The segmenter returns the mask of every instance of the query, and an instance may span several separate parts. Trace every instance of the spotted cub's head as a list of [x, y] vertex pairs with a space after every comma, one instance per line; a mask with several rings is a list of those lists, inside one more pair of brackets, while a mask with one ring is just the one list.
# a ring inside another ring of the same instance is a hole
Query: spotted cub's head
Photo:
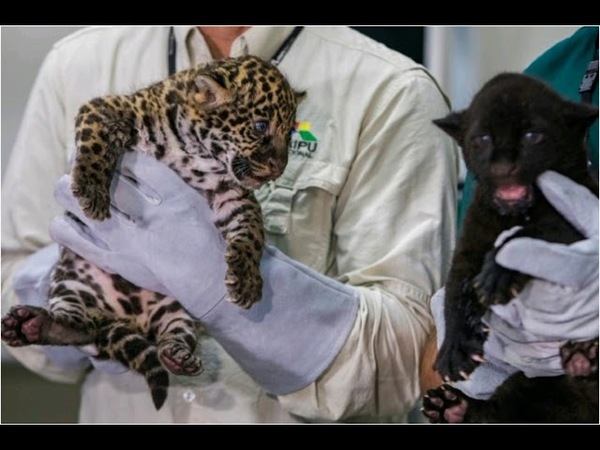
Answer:
[[227, 171], [234, 181], [248, 189], [256, 189], [266, 182], [279, 177], [287, 165], [288, 157], [288, 147], [295, 122], [297, 105], [305, 95], [293, 90], [284, 76], [277, 67], [254, 56], [217, 60], [201, 67], [190, 69], [187, 88], [186, 115], [192, 119], [192, 127], [200, 142], [211, 154], [225, 165]]

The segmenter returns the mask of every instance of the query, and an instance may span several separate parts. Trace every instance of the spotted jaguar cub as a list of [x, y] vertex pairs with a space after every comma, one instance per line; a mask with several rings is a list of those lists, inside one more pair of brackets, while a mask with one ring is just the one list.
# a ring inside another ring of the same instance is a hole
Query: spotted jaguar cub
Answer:
[[[128, 95], [114, 95], [92, 99], [81, 107], [75, 122], [77, 151], [72, 172], [72, 191], [86, 215], [100, 221], [110, 217], [110, 185], [121, 155], [126, 151], [135, 151], [153, 155], [181, 176], [184, 181], [205, 196], [214, 214], [214, 223], [225, 238], [227, 271], [225, 280], [229, 301], [247, 309], [262, 297], [262, 282], [259, 267], [264, 241], [261, 209], [252, 191], [281, 175], [287, 163], [289, 141], [294, 123], [297, 105], [304, 95], [293, 90], [281, 72], [273, 65], [253, 56], [220, 60], [179, 72], [162, 81]], [[166, 399], [169, 380], [167, 371], [180, 375], [196, 375], [202, 371], [202, 363], [193, 353], [197, 343], [198, 324], [174, 298], [145, 290], [116, 275], [110, 275], [64, 247], [52, 275], [48, 310], [30, 306], [16, 306], [2, 320], [2, 338], [10, 345], [96, 345], [100, 358], [111, 358], [144, 375], [151, 389], [154, 406], [159, 409]]]

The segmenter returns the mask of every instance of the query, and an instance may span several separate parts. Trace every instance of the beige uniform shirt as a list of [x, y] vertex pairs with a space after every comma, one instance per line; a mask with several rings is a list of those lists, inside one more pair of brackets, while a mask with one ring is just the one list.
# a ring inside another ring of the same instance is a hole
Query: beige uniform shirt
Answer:
[[[210, 337], [201, 345], [206, 371], [197, 377], [175, 380], [163, 409], [154, 411], [145, 380], [133, 372], [114, 374], [94, 369], [85, 375], [80, 414], [81, 422], [185, 422], [234, 423], [356, 420], [402, 420], [419, 397], [418, 367], [425, 338], [433, 326], [428, 300], [443, 283], [454, 244], [458, 154], [454, 146], [430, 121], [448, 113], [447, 99], [424, 67], [347, 27], [305, 27], [279, 66], [295, 89], [308, 92], [297, 113], [299, 137], [292, 142], [290, 163], [279, 180], [257, 193], [264, 210], [268, 240], [289, 256], [358, 290], [360, 298], [359, 313], [345, 345], [324, 374], [306, 388], [282, 397], [267, 396]], [[79, 31], [57, 43], [47, 57], [35, 83], [11, 157], [2, 188], [2, 311], [19, 301], [11, 288], [11, 275], [25, 257], [52, 242], [47, 231], [52, 218], [62, 212], [52, 197], [55, 183], [67, 171], [74, 140], [73, 119], [80, 104], [96, 95], [130, 92], [167, 76], [168, 27], [96, 27]], [[235, 41], [230, 55], [252, 54], [270, 59], [292, 28], [253, 27]], [[178, 70], [211, 59], [208, 46], [194, 27], [175, 27]], [[35, 346], [9, 350], [24, 366], [54, 381], [74, 382], [83, 374], [58, 368]]]

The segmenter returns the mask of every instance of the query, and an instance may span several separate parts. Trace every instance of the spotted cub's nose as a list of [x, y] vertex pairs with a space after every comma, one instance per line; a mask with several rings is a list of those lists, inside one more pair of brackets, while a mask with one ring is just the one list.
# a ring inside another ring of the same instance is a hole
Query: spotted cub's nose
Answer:
[[273, 178], [279, 177], [283, 172], [287, 164], [287, 153], [285, 157], [281, 157], [277, 159], [273, 159], [268, 162], [268, 168]]

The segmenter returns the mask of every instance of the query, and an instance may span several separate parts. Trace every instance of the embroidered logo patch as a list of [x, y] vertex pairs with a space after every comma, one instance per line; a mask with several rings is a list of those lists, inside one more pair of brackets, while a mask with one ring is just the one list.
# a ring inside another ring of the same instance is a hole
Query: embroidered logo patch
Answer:
[[294, 129], [292, 131], [292, 137], [289, 149], [291, 154], [301, 156], [301, 157], [312, 158], [313, 154], [317, 149], [318, 145], [317, 137], [311, 132], [311, 122], [307, 121], [300, 121], [295, 123]]
[[294, 128], [292, 132], [292, 137], [297, 132], [303, 140], [308, 141], [312, 141], [316, 142], [317, 140], [315, 136], [310, 132], [311, 127], [311, 123], [307, 121], [300, 122], [296, 122]]

